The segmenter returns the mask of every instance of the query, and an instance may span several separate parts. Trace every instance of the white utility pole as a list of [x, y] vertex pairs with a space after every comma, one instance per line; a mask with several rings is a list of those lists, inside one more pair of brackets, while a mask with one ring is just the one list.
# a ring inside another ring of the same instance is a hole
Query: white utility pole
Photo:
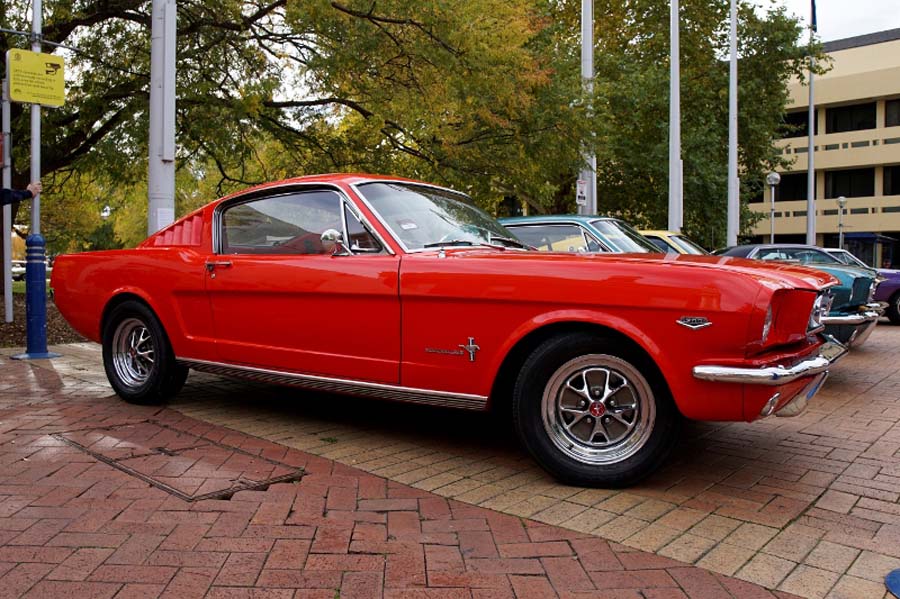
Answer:
[[681, 153], [680, 93], [679, 11], [679, 0], [671, 0], [670, 25], [670, 81], [669, 170], [668, 229], [675, 232], [680, 232], [683, 222], [682, 174]]
[[152, 234], [173, 222], [175, 215], [175, 92], [176, 48], [176, 20], [177, 8], [175, 0], [152, 0], [150, 113], [149, 136], [148, 234]]
[[[7, 205], [2, 208], [2, 228], [3, 234], [2, 243], [4, 259], [3, 269], [4, 285], [4, 320], [8, 323], [13, 322], [11, 259], [11, 241], [12, 219], [11, 206]], [[2, 129], [2, 165], [2, 187], [8, 189], [12, 188], [11, 179], [11, 113], [8, 83], [5, 78], [2, 82]]]
[[[815, 123], [814, 78], [814, 59], [810, 55], [809, 88], [808, 124], [808, 144], [807, 211], [806, 244], [811, 245], [816, 245], [815, 184], [816, 180], [814, 151]], [[815, 1], [811, 1], [811, 13], [810, 34], [809, 41], [811, 50], [815, 31], [817, 31]]]
[[728, 179], [727, 233], [726, 246], [737, 246], [737, 238], [740, 226], [740, 192], [738, 174], [738, 97], [737, 72], [738, 68], [737, 59], [737, 15], [736, 0], [731, 0], [730, 29], [730, 52], [729, 103], [729, 126]]
[[[582, 9], [581, 30], [582, 36], [581, 59], [581, 74], [585, 91], [588, 97], [592, 97], [594, 71], [593, 54], [594, 50], [593, 37], [593, 0], [582, 0]], [[596, 167], [596, 159], [594, 148], [585, 148], [583, 159], [587, 166], [580, 172], [579, 179], [586, 182], [586, 205], [578, 207], [579, 214], [597, 214]], [[591, 114], [590, 106], [587, 114]], [[593, 145], [593, 135], [590, 141]]]
[[[31, 138], [30, 148], [31, 152], [30, 181], [40, 181], [41, 175], [41, 105], [32, 102], [30, 111], [31, 125]], [[42, 0], [33, 0], [32, 39], [32, 51], [39, 54], [42, 49], [41, 41], [42, 33]], [[30, 236], [40, 236], [40, 194], [34, 196], [31, 201], [32, 213]]]

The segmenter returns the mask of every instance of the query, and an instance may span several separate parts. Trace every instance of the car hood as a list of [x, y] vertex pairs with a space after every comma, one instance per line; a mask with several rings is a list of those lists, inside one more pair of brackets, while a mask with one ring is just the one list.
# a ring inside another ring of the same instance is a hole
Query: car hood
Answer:
[[726, 256], [710, 256], [651, 253], [629, 254], [600, 253], [596, 254], [579, 254], [556, 252], [518, 251], [499, 251], [480, 249], [453, 249], [446, 252], [447, 256], [463, 257], [475, 259], [484, 258], [499, 258], [512, 261], [522, 260], [544, 262], [552, 272], [553, 264], [568, 263], [583, 263], [587, 269], [601, 267], [603, 263], [627, 263], [645, 267], [683, 269], [685, 277], [690, 277], [690, 269], [699, 269], [729, 272], [752, 278], [773, 289], [792, 288], [818, 290], [836, 283], [835, 277], [819, 270], [792, 264], [769, 262]]
[[876, 274], [874, 270], [850, 265], [817, 265], [808, 267], [826, 272], [833, 275], [844, 283], [852, 286], [854, 280], [860, 278], [865, 278], [869, 280], [874, 280]]

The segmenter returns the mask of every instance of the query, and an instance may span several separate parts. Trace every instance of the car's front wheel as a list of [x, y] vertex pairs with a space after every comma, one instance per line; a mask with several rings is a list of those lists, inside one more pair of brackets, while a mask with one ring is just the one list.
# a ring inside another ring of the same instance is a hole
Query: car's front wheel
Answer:
[[146, 405], [159, 403], [177, 394], [187, 378], [188, 369], [177, 363], [166, 333], [155, 314], [143, 303], [131, 299], [113, 307], [104, 324], [103, 335], [103, 353], [104, 367], [110, 384], [119, 396], [130, 403]]
[[564, 483], [592, 486], [619, 486], [630, 485], [649, 474], [663, 462], [676, 439], [680, 417], [659, 374], [644, 355], [614, 339], [590, 334], [576, 333], [551, 338], [537, 347], [525, 361], [515, 385], [513, 395], [513, 414], [518, 434], [523, 444], [543, 467]]

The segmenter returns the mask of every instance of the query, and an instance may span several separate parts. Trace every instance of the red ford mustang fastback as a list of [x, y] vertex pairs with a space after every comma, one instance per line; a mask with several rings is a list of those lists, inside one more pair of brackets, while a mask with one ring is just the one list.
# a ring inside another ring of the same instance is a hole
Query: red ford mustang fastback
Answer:
[[844, 353], [842, 346], [822, 340], [820, 317], [828, 312], [830, 275], [800, 267], [763, 265], [738, 259], [657, 255], [574, 255], [531, 252], [461, 193], [413, 181], [361, 175], [329, 175], [294, 179], [253, 188], [210, 203], [147, 239], [137, 249], [65, 255], [56, 260], [52, 281], [59, 310], [79, 333], [102, 344], [105, 369], [114, 390], [127, 401], [152, 404], [178, 393], [190, 368], [328, 391], [477, 410], [506, 409], [524, 445], [547, 470], [568, 483], [625, 486], [656, 468], [675, 441], [680, 416], [709, 420], [746, 420], [799, 413], [822, 384], [830, 364]]

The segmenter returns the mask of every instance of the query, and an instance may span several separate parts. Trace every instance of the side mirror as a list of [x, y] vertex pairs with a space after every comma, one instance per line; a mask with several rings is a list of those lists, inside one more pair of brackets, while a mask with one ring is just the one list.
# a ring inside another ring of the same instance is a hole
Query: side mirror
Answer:
[[330, 252], [334, 256], [339, 256], [350, 255], [351, 252], [346, 247], [342, 234], [335, 229], [326, 229], [321, 236], [321, 242], [326, 252]]

